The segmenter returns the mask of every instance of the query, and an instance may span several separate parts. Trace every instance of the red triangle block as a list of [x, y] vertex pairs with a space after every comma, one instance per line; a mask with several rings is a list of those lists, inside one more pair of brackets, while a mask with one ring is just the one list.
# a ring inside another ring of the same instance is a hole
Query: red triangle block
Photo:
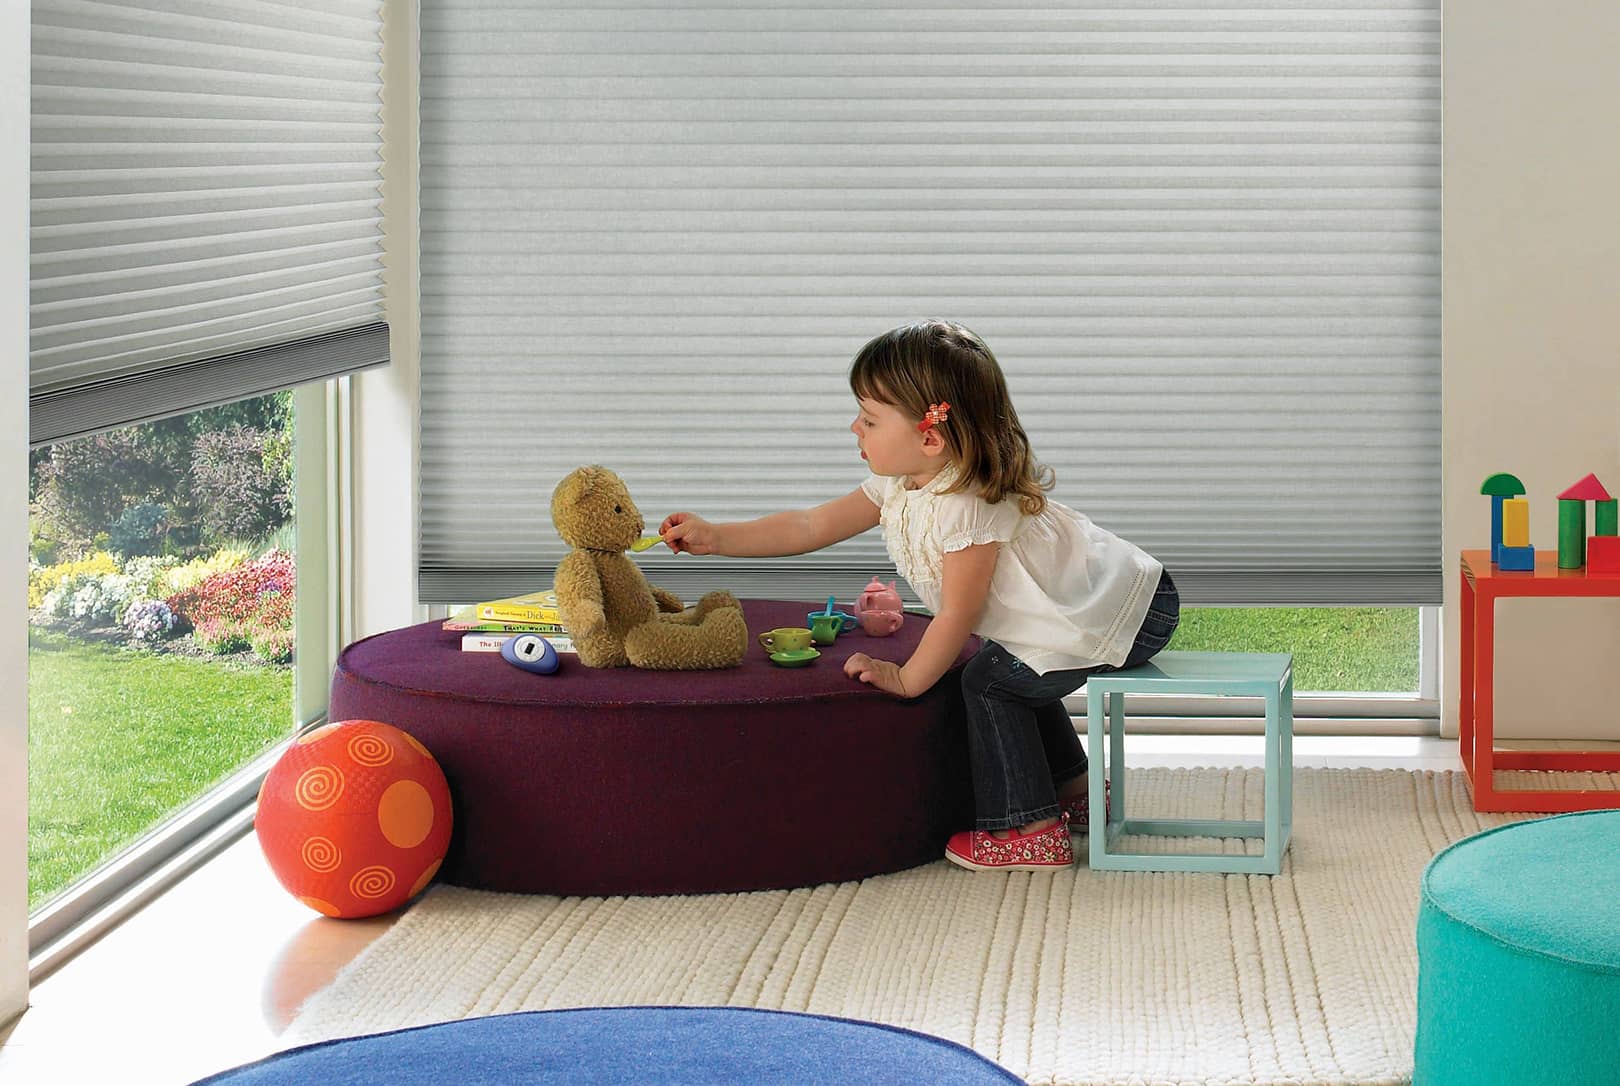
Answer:
[[1605, 501], [1610, 500], [1611, 496], [1598, 479], [1595, 474], [1590, 473], [1557, 496], [1559, 500], [1567, 499], [1589, 501]]

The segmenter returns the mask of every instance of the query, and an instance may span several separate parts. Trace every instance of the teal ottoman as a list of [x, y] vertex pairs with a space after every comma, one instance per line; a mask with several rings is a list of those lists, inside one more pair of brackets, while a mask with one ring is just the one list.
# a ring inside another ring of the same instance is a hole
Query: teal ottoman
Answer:
[[1605, 809], [1507, 825], [1459, 841], [1437, 855], [1424, 872], [1416, 935], [1419, 961], [1414, 1086], [1526, 1086], [1576, 1084], [1595, 1086], [1620, 1085], [1620, 811]]

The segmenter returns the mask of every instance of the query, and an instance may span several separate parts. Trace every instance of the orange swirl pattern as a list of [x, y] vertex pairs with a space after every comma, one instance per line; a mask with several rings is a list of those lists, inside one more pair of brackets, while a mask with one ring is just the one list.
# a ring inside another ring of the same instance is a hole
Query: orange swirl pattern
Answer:
[[384, 738], [371, 732], [354, 736], [349, 742], [347, 749], [350, 756], [357, 764], [371, 768], [386, 765], [394, 759], [394, 747]]
[[309, 869], [322, 874], [335, 870], [342, 862], [342, 851], [336, 843], [324, 836], [312, 836], [305, 841], [301, 849], [301, 857], [304, 863]]
[[397, 881], [392, 869], [379, 865], [373, 865], [360, 870], [350, 879], [349, 890], [357, 898], [369, 900], [384, 897], [392, 891]]
[[428, 886], [445, 857], [454, 823], [447, 780], [430, 753], [405, 732], [377, 720], [334, 721], [291, 746], [268, 773], [259, 795], [254, 827], [272, 871], [290, 893], [314, 911], [330, 917], [353, 918], [378, 915], [396, 909]]
[[309, 768], [299, 776], [294, 788], [294, 798], [301, 807], [311, 811], [322, 811], [334, 805], [342, 794], [345, 782], [342, 772], [335, 767], [327, 765], [317, 765]]

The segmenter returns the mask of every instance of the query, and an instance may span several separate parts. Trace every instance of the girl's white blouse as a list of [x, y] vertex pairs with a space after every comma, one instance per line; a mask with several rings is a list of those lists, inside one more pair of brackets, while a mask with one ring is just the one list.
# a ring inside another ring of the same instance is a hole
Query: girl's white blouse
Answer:
[[941, 604], [942, 555], [975, 544], [1001, 542], [987, 602], [973, 632], [998, 642], [1037, 673], [1123, 663], [1146, 615], [1164, 567], [1140, 548], [1094, 524], [1085, 516], [1050, 499], [1041, 515], [1022, 514], [1014, 497], [993, 505], [973, 493], [940, 494], [956, 476], [949, 466], [921, 489], [907, 490], [905, 477], [868, 476], [861, 488], [881, 510], [881, 524], [890, 558], [926, 606], [936, 614]]

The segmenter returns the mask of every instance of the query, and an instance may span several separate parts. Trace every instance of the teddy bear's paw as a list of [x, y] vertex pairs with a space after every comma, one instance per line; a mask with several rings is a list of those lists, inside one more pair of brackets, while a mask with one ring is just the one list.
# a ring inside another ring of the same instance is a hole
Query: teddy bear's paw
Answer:
[[680, 614], [686, 609], [682, 599], [674, 593], [656, 586], [650, 586], [650, 590], [653, 596], [659, 612], [667, 614]]
[[612, 637], [604, 636], [582, 640], [575, 638], [575, 649], [578, 661], [584, 666], [591, 668], [616, 668], [630, 666], [632, 662], [624, 645]]
[[689, 626], [666, 622], [649, 622], [627, 631], [624, 643], [630, 662], [638, 668], [657, 670], [703, 670], [730, 667], [740, 662], [746, 652], [748, 636], [745, 622], [740, 608], [722, 608], [705, 618], [701, 625]]

